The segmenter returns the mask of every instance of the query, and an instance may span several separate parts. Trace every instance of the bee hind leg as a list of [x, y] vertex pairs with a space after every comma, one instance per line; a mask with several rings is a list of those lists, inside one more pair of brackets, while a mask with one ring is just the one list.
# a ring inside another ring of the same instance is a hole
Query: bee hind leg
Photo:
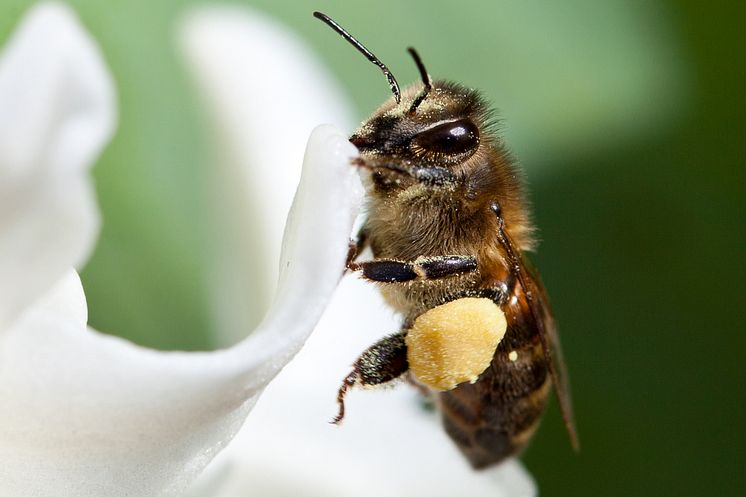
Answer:
[[344, 379], [337, 395], [339, 410], [337, 415], [331, 422], [336, 425], [341, 422], [345, 414], [345, 406], [344, 399], [349, 389], [356, 385], [364, 387], [371, 387], [381, 385], [397, 379], [409, 369], [406, 350], [405, 338], [405, 332], [401, 332], [383, 338], [363, 352], [353, 365], [353, 370]]

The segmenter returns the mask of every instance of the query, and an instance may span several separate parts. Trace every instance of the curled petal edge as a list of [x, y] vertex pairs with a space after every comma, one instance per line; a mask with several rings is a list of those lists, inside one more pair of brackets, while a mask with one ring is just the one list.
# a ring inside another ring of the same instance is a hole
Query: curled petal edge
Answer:
[[300, 348], [320, 318], [343, 273], [349, 235], [361, 201], [362, 189], [350, 160], [357, 153], [344, 134], [329, 126], [322, 126], [313, 131], [307, 149], [301, 180], [288, 221], [283, 248], [280, 284], [273, 304], [255, 333], [230, 349], [205, 353], [161, 352], [138, 347], [124, 340], [82, 328], [84, 313], [61, 311], [58, 302], [67, 302], [63, 309], [74, 308], [69, 301], [84, 298], [75, 283], [69, 279], [21, 317], [4, 335], [0, 335], [0, 405], [4, 405], [0, 418], [0, 492], [4, 496], [179, 495], [237, 432], [263, 389]]

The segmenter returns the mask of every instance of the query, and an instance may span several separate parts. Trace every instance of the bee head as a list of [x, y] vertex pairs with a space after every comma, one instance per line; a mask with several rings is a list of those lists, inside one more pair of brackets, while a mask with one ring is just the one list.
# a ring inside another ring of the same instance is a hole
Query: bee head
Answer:
[[482, 133], [488, 122], [488, 110], [477, 92], [457, 84], [441, 81], [429, 83], [429, 79], [406, 88], [399, 103], [393, 98], [384, 103], [349, 139], [359, 150], [364, 163], [372, 171], [374, 183], [382, 186], [405, 188], [414, 184], [436, 187], [449, 187], [459, 182], [468, 172], [468, 162], [491, 137]]
[[440, 81], [432, 82], [417, 52], [412, 47], [408, 49], [420, 73], [421, 81], [401, 91], [396, 79], [386, 65], [335, 21], [320, 12], [314, 12], [314, 16], [326, 23], [381, 70], [388, 80], [393, 96], [378, 109], [349, 139], [360, 150], [361, 158], [357, 164], [371, 170], [373, 183], [383, 190], [405, 189], [413, 185], [422, 185], [435, 188], [452, 187], [469, 174], [466, 161], [478, 151], [483, 142], [490, 142], [481, 135], [488, 122], [487, 108], [477, 92], [456, 84]]

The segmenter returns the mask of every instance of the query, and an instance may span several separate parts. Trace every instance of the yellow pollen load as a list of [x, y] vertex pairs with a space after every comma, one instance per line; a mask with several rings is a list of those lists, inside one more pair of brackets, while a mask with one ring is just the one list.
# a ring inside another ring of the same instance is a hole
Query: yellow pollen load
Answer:
[[432, 308], [418, 317], [406, 335], [407, 355], [410, 370], [421, 383], [435, 390], [442, 391], [451, 390], [459, 384], [467, 381], [473, 383], [492, 361], [495, 351], [507, 328], [507, 324], [504, 313], [492, 300], [485, 298], [463, 298]]

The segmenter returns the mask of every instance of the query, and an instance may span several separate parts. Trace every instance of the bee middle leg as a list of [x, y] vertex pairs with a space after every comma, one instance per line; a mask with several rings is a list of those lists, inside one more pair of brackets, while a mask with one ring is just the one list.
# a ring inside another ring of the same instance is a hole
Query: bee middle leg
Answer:
[[477, 262], [475, 256], [447, 255], [445, 256], [420, 257], [413, 261], [402, 261], [390, 259], [379, 259], [358, 263], [347, 264], [351, 270], [360, 270], [366, 279], [377, 282], [400, 283], [419, 279], [431, 280], [477, 271]]
[[396, 379], [409, 370], [405, 340], [406, 332], [400, 332], [383, 338], [363, 352], [353, 365], [353, 370], [344, 380], [338, 392], [337, 399], [340, 408], [337, 415], [331, 423], [338, 424], [344, 418], [345, 412], [344, 398], [348, 390], [356, 385], [363, 386], [375, 386], [387, 383]]

